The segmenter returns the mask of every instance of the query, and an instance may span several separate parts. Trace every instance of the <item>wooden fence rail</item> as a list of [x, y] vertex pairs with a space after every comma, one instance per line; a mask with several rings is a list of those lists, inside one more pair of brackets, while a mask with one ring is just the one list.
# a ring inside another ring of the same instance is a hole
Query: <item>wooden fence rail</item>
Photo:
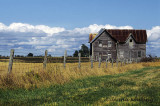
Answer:
[[[138, 62], [138, 59], [130, 60], [132, 59], [115, 59], [117, 60], [110, 59], [106, 59], [105, 62], [105, 67], [108, 68], [109, 66], [109, 64], [107, 63], [111, 62], [111, 66], [113, 69], [114, 65], [114, 61], [115, 62], [115, 66], [118, 67], [123, 66], [127, 64], [131, 63], [131, 61], [135, 61], [133, 62], [136, 63]], [[13, 62], [15, 61], [13, 61], [14, 55], [14, 50], [12, 49], [11, 48], [9, 61], [8, 68], [8, 73], [11, 73], [12, 71]], [[53, 58], [51, 57], [47, 57], [48, 52], [46, 49], [45, 52], [43, 63], [43, 69], [46, 69], [47, 65], [47, 62], [48, 58]], [[74, 59], [77, 60], [78, 64], [78, 65], [79, 70], [82, 66], [81, 65], [81, 60], [82, 56], [81, 58], [81, 53], [79, 53], [77, 58]], [[67, 50], [65, 50], [64, 55], [63, 63], [63, 67], [66, 68], [66, 65], [67, 61], [66, 63], [67, 55]], [[91, 57], [87, 59], [90, 59], [91, 66], [89, 67], [93, 68], [94, 67], [93, 63], [94, 65], [94, 61], [93, 56], [89, 56]], [[101, 57], [99, 57], [98, 64], [98, 68], [99, 68], [103, 67], [100, 65], [102, 65], [102, 61]]]

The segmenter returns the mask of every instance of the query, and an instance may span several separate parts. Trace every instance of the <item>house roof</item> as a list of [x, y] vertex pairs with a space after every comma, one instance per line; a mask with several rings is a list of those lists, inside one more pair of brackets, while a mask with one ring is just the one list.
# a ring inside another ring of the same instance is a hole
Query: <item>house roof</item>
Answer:
[[125, 43], [127, 39], [130, 35], [132, 35], [137, 43], [146, 43], [147, 41], [147, 35], [146, 30], [141, 30], [127, 29], [101, 29], [95, 38], [91, 37], [94, 39], [90, 39], [90, 43], [93, 43], [105, 30], [112, 38], [120, 43]]

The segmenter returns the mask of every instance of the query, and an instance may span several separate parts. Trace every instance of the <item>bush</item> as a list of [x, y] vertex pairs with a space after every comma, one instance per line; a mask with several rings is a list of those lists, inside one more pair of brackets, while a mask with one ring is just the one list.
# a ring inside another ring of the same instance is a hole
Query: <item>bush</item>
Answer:
[[152, 55], [148, 55], [147, 57], [141, 59], [140, 61], [143, 62], [154, 62], [160, 60], [155, 56], [154, 58]]

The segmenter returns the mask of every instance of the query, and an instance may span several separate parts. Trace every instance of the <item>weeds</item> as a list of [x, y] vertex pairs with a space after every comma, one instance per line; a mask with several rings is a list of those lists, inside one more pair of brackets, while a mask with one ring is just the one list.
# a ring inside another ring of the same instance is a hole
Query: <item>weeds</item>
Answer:
[[[81, 79], [92, 76], [96, 76], [111, 75], [126, 72], [130, 70], [137, 70], [145, 67], [154, 66], [159, 66], [160, 64], [160, 62], [150, 62], [146, 63], [140, 63], [136, 64], [136, 63], [124, 65], [120, 67], [121, 66], [117, 67], [115, 65], [112, 69], [111, 64], [108, 65], [108, 68], [106, 68], [105, 63], [102, 63], [102, 64], [101, 68], [95, 67], [92, 68], [88, 67], [83, 67], [84, 65], [85, 64], [85, 66], [89, 66], [90, 64], [91, 63], [84, 63], [80, 69], [77, 66], [79, 65], [75, 63], [68, 63], [66, 68], [62, 67], [62, 64], [56, 63], [48, 64], [47, 69], [45, 70], [43, 70], [43, 68], [38, 71], [31, 70], [28, 72], [24, 72], [23, 74], [19, 74], [12, 72], [13, 73], [9, 75], [7, 74], [0, 75], [0, 88], [7, 89], [13, 89], [24, 88], [26, 89], [43, 87], [44, 86], [48, 86], [56, 84], [61, 84], [61, 85], [65, 83], [70, 82], [76, 79]], [[98, 66], [98, 63], [94, 63], [94, 66]], [[37, 64], [39, 64], [38, 62]], [[16, 67], [15, 65], [14, 67]], [[16, 70], [15, 72], [17, 72]]]

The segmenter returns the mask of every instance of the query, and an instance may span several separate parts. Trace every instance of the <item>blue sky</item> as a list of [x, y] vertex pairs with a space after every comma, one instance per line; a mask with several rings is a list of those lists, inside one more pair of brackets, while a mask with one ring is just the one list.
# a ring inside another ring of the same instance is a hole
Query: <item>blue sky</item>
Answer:
[[8, 51], [12, 48], [16, 49], [17, 53], [22, 51], [28, 53], [28, 51], [35, 52], [34, 50], [41, 51], [43, 52], [44, 49], [48, 49], [52, 55], [63, 55], [64, 48], [68, 50], [68, 54], [72, 54], [75, 49], [79, 48], [82, 43], [87, 44], [88, 38], [88, 34], [92, 32], [97, 32], [101, 27], [110, 28], [121, 28], [146, 29], [148, 33], [148, 37], [149, 41], [147, 45], [147, 51], [148, 53], [152, 51], [154, 55], [160, 56], [159, 52], [160, 50], [159, 44], [160, 38], [160, 0], [0, 0], [0, 39], [2, 43], [0, 45], [0, 51], [4, 51], [5, 47]]
[[118, 26], [127, 25], [133, 26], [135, 28], [141, 28], [143, 29], [152, 28], [152, 26], [160, 25], [160, 1], [158, 0], [5, 0], [1, 0], [0, 3], [0, 15], [1, 13], [0, 19], [3, 23], [8, 25], [13, 22], [19, 22], [33, 24], [33, 25], [42, 24], [47, 25], [52, 27], [56, 26], [60, 27], [64, 27], [68, 29], [72, 29], [76, 27], [82, 27], [87, 26], [91, 24], [109, 24]]

